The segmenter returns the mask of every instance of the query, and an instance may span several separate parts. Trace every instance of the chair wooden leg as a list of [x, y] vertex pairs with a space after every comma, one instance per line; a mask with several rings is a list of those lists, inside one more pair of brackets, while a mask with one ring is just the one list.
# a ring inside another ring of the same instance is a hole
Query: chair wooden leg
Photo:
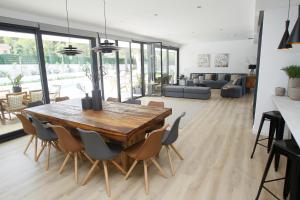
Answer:
[[28, 149], [34, 138], [34, 135], [31, 135], [31, 137], [29, 141], [28, 140], [28, 144], [27, 144], [25, 149], [23, 153], [25, 154]]
[[126, 172], [118, 163], [113, 160], [111, 160], [112, 164], [124, 175], [126, 174]]
[[46, 143], [48, 144], [48, 153], [46, 165], [46, 170], [50, 169], [49, 168], [50, 156], [51, 146], [51, 142]]
[[36, 158], [36, 160], [37, 162], [41, 154], [45, 148], [47, 144], [48, 143], [43, 142], [42, 148], [41, 149]]
[[34, 158], [36, 161], [37, 153], [38, 139], [36, 135], [34, 135], [35, 141], [34, 155]]
[[132, 165], [124, 178], [126, 180], [127, 180], [132, 171], [138, 162], [136, 159]]
[[158, 170], [161, 176], [165, 178], [167, 178], [165, 175], [165, 174], [158, 162], [153, 158], [149, 159], [151, 160]]
[[81, 185], [85, 185], [88, 179], [98, 164], [99, 162], [99, 160], [96, 160], [93, 165], [90, 169], [88, 173], [85, 177]]
[[78, 154], [76, 151], [74, 154], [74, 167], [75, 179], [76, 185], [78, 182]]
[[106, 192], [108, 197], [112, 196], [111, 195], [111, 191], [109, 183], [108, 172], [107, 161], [103, 161], [102, 164], [103, 162], [104, 172], [105, 178], [106, 188]]
[[170, 153], [170, 151], [169, 146], [166, 146], [166, 148], [167, 152], [170, 165], [171, 169], [172, 176], [176, 175], [175, 174], [175, 171], [173, 166], [172, 159]]
[[144, 169], [144, 176], [145, 188], [145, 192], [147, 195], [149, 191], [148, 178], [148, 173], [147, 164], [147, 160], [145, 160], [143, 161]]
[[65, 167], [65, 166], [67, 163], [71, 155], [71, 152], [69, 152], [66, 156], [64, 160], [62, 165], [61, 166], [59, 170], [59, 174], [61, 174], [63, 171]]
[[177, 156], [178, 156], [180, 160], [184, 160], [184, 158], [182, 156], [174, 146], [172, 143], [171, 145], [170, 145], [173, 150]]

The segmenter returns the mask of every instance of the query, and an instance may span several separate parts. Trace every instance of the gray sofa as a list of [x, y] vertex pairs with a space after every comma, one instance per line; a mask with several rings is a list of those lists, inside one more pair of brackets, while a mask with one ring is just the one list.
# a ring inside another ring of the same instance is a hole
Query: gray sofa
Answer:
[[186, 86], [169, 85], [165, 85], [163, 88], [163, 95], [169, 97], [189, 98], [196, 99], [208, 100], [211, 96], [211, 91], [209, 87], [204, 87]]

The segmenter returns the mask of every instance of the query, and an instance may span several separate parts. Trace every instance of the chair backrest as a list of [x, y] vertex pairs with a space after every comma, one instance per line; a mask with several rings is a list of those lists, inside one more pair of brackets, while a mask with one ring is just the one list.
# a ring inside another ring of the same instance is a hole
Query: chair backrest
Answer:
[[65, 128], [61, 126], [53, 125], [49, 125], [54, 131], [58, 137], [58, 144], [60, 148], [67, 152], [77, 152], [83, 149], [83, 147], [81, 143], [73, 137], [71, 133]]
[[18, 93], [14, 93], [6, 94], [7, 103], [9, 108], [12, 109], [16, 109], [23, 108], [24, 106], [24, 100], [28, 99], [27, 98], [27, 93], [25, 92], [22, 92]]
[[51, 131], [44, 127], [44, 126], [41, 121], [34, 117], [31, 117], [33, 125], [34, 125], [36, 131], [37, 137], [41, 139], [42, 140], [48, 140], [53, 133]]
[[79, 132], [81, 138], [84, 145], [85, 151], [92, 159], [99, 160], [108, 160], [112, 159], [112, 153], [110, 149], [107, 145], [102, 137], [99, 133], [92, 131], [88, 131], [77, 128], [77, 129]]
[[59, 102], [68, 100], [71, 99], [67, 96], [63, 96], [65, 97], [57, 97], [55, 98], [55, 102]]
[[124, 102], [124, 103], [133, 104], [141, 105], [141, 100], [135, 99], [129, 99], [125, 101]]
[[151, 106], [164, 108], [164, 102], [154, 101], [150, 101], [148, 104], [148, 106]]
[[185, 116], [186, 113], [184, 111], [175, 121], [172, 126], [169, 132], [167, 137], [164, 142], [164, 144], [170, 144], [174, 143], [177, 139], [178, 137], [179, 125], [181, 118]]
[[30, 101], [33, 102], [39, 101], [43, 101], [43, 94], [42, 90], [31, 90], [33, 91], [29, 91]]
[[9, 94], [10, 92], [10, 90], [0, 90], [0, 99], [5, 99], [6, 98], [6, 94]]
[[108, 97], [106, 101], [116, 102], [120, 102], [118, 100], [118, 98]]
[[152, 131], [146, 139], [143, 144], [138, 151], [136, 155], [135, 159], [140, 160], [144, 160], [152, 157], [158, 154], [162, 148], [161, 139], [166, 130], [167, 126], [162, 127], [162, 128]]
[[43, 105], [45, 104], [41, 101], [34, 101], [36, 102], [31, 102], [27, 104], [28, 109], [29, 108], [38, 106]]
[[21, 122], [25, 133], [29, 134], [33, 135], [31, 134], [36, 134], [36, 132], [35, 128], [32, 124], [30, 120], [25, 116], [22, 114], [16, 114], [16, 115]]

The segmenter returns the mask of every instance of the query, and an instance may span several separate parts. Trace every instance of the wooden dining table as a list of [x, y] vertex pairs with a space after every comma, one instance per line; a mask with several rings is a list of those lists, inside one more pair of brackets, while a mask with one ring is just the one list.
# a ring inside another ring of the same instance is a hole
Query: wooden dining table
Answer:
[[86, 110], [82, 110], [80, 99], [69, 100], [25, 109], [24, 112], [41, 120], [73, 129], [80, 128], [86, 130], [95, 131], [102, 135], [105, 138], [122, 143], [123, 147], [125, 148], [137, 142], [140, 138], [144, 138], [147, 130], [149, 130], [157, 124], [163, 121], [167, 117], [172, 114], [172, 108], [164, 108], [114, 102], [109, 102], [103, 101], [103, 109], [100, 111]]

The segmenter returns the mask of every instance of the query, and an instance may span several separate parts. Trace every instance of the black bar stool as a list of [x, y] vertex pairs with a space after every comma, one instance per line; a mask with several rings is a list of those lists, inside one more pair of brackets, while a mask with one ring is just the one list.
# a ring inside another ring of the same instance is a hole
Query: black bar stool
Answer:
[[[251, 156], [251, 160], [253, 158], [256, 148], [257, 145], [260, 145], [266, 148], [267, 148], [267, 152], [269, 153], [274, 139], [275, 132], [276, 130], [276, 135], [275, 140], [282, 140], [284, 132], [285, 121], [284, 120], [279, 111], [270, 111], [268, 112], [264, 112], [262, 116], [259, 128], [256, 139]], [[269, 136], [266, 138], [259, 139], [260, 137], [261, 131], [265, 120], [266, 120], [270, 121]], [[280, 156], [276, 155], [275, 160], [275, 167], [276, 171], [277, 171], [279, 163], [279, 157]], [[264, 140], [268, 140], [268, 145], [266, 146], [258, 142], [262, 141]]]
[[[263, 185], [266, 183], [272, 182], [274, 181], [285, 180], [283, 192], [283, 196], [285, 200], [290, 192], [290, 200], [296, 200], [300, 199], [299, 194], [300, 196], [300, 192], [298, 191], [299, 183], [299, 177], [300, 155], [300, 150], [295, 141], [293, 140], [282, 140], [280, 141], [275, 141], [273, 145], [268, 159], [262, 179], [259, 188], [256, 198], [256, 200], [258, 200], [260, 196], [262, 189], [264, 189], [269, 193], [275, 198], [279, 200], [281, 200], [275, 194], [266, 187]], [[279, 178], [270, 180], [266, 180], [267, 175], [272, 162], [276, 154], [282, 155], [286, 156], [288, 160], [286, 168], [286, 173], [284, 178]]]

